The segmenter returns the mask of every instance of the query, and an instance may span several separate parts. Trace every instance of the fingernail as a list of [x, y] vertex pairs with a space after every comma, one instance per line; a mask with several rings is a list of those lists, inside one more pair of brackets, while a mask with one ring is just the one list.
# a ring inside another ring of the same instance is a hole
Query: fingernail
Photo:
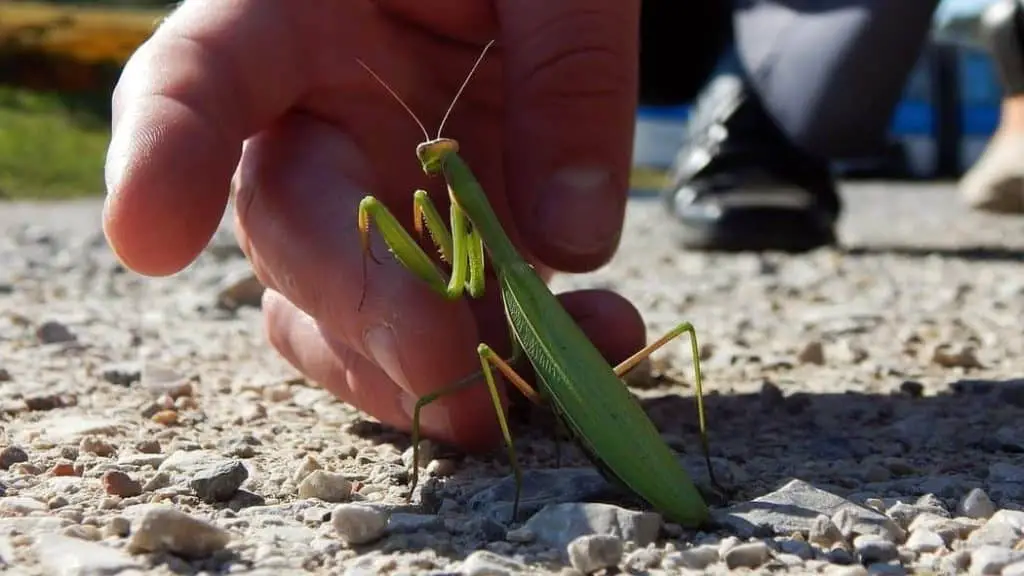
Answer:
[[[441, 436], [447, 439], [454, 438], [453, 427], [448, 409], [438, 401], [436, 401], [423, 407], [420, 413], [420, 428], [433, 436]], [[412, 423], [417, 400], [416, 396], [411, 394], [400, 394], [401, 407]]]
[[570, 254], [584, 256], [605, 253], [614, 247], [618, 240], [621, 223], [621, 215], [614, 205], [617, 193], [611, 175], [606, 169], [598, 167], [572, 167], [557, 171], [541, 190], [538, 212], [538, 229], [547, 242]]
[[390, 326], [383, 324], [379, 324], [366, 329], [363, 339], [365, 348], [372, 359], [389, 377], [394, 382], [410, 394], [415, 396], [415, 393], [408, 380], [402, 365], [394, 332]]

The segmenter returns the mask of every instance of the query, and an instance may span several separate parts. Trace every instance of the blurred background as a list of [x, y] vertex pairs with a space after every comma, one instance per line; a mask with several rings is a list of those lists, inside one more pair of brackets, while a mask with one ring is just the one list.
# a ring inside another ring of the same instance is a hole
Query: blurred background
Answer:
[[[109, 133], [110, 94], [126, 58], [147, 38], [173, 3], [157, 0], [0, 1], [0, 198], [64, 198], [103, 193], [103, 161]], [[932, 37], [907, 85], [903, 98], [892, 117], [889, 146], [872, 157], [843, 159], [835, 165], [846, 178], [955, 179], [975, 162], [998, 123], [1001, 89], [990, 59], [976, 40], [979, 15], [989, 0], [944, 0], [935, 17]], [[640, 109], [634, 151], [636, 188], [654, 188], [681, 142], [688, 104]]]

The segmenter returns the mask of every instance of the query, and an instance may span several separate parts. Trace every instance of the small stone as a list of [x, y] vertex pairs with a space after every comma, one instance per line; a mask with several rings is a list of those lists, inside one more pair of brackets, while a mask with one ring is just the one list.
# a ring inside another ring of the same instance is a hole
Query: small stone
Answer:
[[626, 572], [634, 574], [647, 572], [657, 567], [661, 564], [663, 553], [661, 550], [654, 548], [639, 548], [628, 554], [623, 563]]
[[322, 467], [319, 463], [316, 458], [310, 455], [306, 455], [302, 460], [299, 466], [292, 475], [292, 481], [297, 484], [302, 482], [313, 471], [322, 469]]
[[971, 552], [969, 573], [973, 575], [988, 575], [992, 574], [996, 575], [1000, 574], [1003, 568], [1008, 565], [1017, 561], [1024, 559], [1024, 552], [1018, 552], [1004, 547], [989, 545], [985, 545], [976, 549]]
[[510, 530], [506, 533], [506, 541], [514, 543], [529, 543], [535, 540], [536, 536], [530, 529], [524, 526], [522, 527]]
[[54, 476], [60, 476], [64, 477], [77, 475], [75, 466], [71, 461], [63, 460], [55, 463], [50, 472]]
[[477, 550], [469, 555], [463, 562], [458, 574], [468, 576], [515, 576], [525, 572], [525, 566], [511, 558], [505, 557], [486, 550]]
[[854, 549], [860, 557], [862, 563], [869, 564], [879, 562], [887, 562], [898, 557], [898, 548], [894, 543], [878, 536], [865, 534], [856, 537], [853, 542]]
[[76, 575], [95, 575], [118, 574], [142, 569], [141, 565], [129, 555], [112, 547], [85, 539], [54, 534], [42, 534], [36, 539], [34, 550], [41, 564], [49, 574]]
[[68, 343], [76, 340], [76, 336], [64, 325], [55, 321], [46, 321], [37, 327], [36, 336], [40, 343], [45, 344]]
[[829, 517], [824, 515], [818, 515], [814, 520], [809, 531], [809, 541], [824, 548], [828, 548], [837, 542], [840, 542], [844, 540], [842, 533]]
[[161, 454], [161, 447], [159, 442], [155, 440], [141, 440], [136, 443], [135, 447], [140, 453], [147, 454]]
[[143, 487], [143, 492], [154, 492], [170, 485], [172, 479], [168, 473], [160, 471], [155, 474], [147, 481]]
[[128, 543], [128, 550], [134, 553], [141, 552], [158, 552], [165, 551], [190, 559], [206, 558], [216, 552], [225, 548], [230, 541], [230, 533], [215, 525], [170, 507], [160, 506], [146, 512], [135, 529]]
[[101, 373], [103, 379], [107, 382], [114, 385], [127, 387], [140, 380], [141, 374], [141, 367], [138, 363], [131, 362], [127, 363], [110, 364], [102, 368]]
[[123, 498], [129, 498], [142, 494], [143, 490], [141, 483], [133, 479], [127, 474], [121, 471], [115, 470], [107, 470], [103, 475], [101, 479], [105, 490], [107, 494], [119, 496]]
[[908, 380], [902, 382], [900, 385], [900, 392], [912, 398], [919, 398], [923, 396], [924, 391], [924, 387], [921, 382]]
[[79, 453], [90, 453], [102, 457], [110, 457], [115, 453], [115, 449], [113, 445], [99, 437], [89, 435], [82, 438], [79, 444]]
[[240, 270], [225, 278], [216, 298], [216, 305], [223, 310], [234, 311], [246, 306], [260, 308], [264, 287], [250, 270]]
[[974, 347], [968, 346], [964, 346], [956, 348], [949, 344], [943, 343], [934, 347], [932, 351], [931, 361], [935, 364], [948, 368], [982, 368], [983, 366], [976, 356], [976, 351]]
[[621, 539], [613, 536], [597, 534], [579, 536], [567, 546], [567, 552], [571, 565], [585, 575], [606, 568], [618, 565], [622, 558], [623, 552], [623, 543]]
[[17, 446], [9, 445], [0, 450], [0, 469], [7, 470], [13, 465], [18, 463], [27, 462], [29, 458], [25, 450]]
[[798, 353], [797, 358], [800, 363], [806, 364], [825, 365], [825, 355], [824, 346], [821, 341], [811, 341], [806, 344], [802, 350]]
[[387, 525], [387, 515], [379, 509], [367, 505], [350, 503], [337, 505], [331, 513], [331, 522], [332, 526], [342, 540], [350, 545], [359, 545], [369, 543], [383, 536]]
[[172, 426], [178, 423], [179, 416], [177, 411], [172, 409], [164, 409], [153, 414], [150, 418], [154, 423], [160, 424], [166, 426]]
[[680, 567], [695, 570], [704, 570], [709, 566], [719, 561], [720, 557], [719, 552], [719, 547], [712, 544], [704, 544], [676, 552], [668, 555], [663, 561], [663, 568]]
[[766, 543], [762, 541], [745, 543], [734, 546], [724, 553], [723, 558], [727, 566], [730, 570], [740, 568], [756, 568], [767, 562], [770, 557], [770, 550]]
[[[418, 444], [417, 457], [418, 461], [417, 463], [420, 468], [426, 467], [432, 459], [435, 450], [434, 445], [430, 440], [421, 440]], [[413, 447], [409, 447], [402, 455], [403, 464], [410, 469], [413, 467]]]
[[922, 528], [912, 532], [905, 543], [905, 547], [917, 553], [930, 553], [945, 548], [945, 541], [940, 535], [926, 528]]
[[958, 515], [976, 519], [989, 519], [996, 511], [996, 507], [985, 491], [979, 488], [973, 488], [960, 502], [957, 509]]
[[298, 494], [300, 498], [315, 498], [332, 503], [342, 502], [350, 498], [352, 490], [352, 483], [341, 474], [322, 470], [313, 471], [302, 480], [298, 487]]
[[224, 502], [230, 500], [236, 493], [241, 486], [248, 478], [248, 469], [241, 461], [233, 460], [212, 466], [195, 474], [188, 485], [202, 501], [209, 503]]
[[126, 537], [130, 532], [130, 523], [128, 519], [122, 516], [113, 516], [107, 520], [104, 526], [103, 531], [104, 536], [109, 537]]

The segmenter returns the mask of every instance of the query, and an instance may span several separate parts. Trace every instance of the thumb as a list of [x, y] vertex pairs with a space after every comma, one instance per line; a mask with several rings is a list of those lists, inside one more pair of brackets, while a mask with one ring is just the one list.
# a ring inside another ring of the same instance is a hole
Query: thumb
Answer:
[[640, 2], [613, 0], [499, 0], [498, 7], [504, 63], [507, 165], [508, 199], [517, 226], [523, 232], [525, 244], [543, 263], [563, 271], [580, 272], [592, 270], [608, 261], [618, 246], [627, 199], [637, 91]]

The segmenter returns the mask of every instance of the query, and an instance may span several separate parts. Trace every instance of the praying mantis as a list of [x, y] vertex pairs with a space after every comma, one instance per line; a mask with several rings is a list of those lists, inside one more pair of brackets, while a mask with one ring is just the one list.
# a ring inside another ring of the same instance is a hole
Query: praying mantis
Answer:
[[[477, 347], [482, 370], [449, 386], [419, 398], [414, 408], [412, 427], [413, 464], [409, 499], [418, 481], [420, 409], [438, 399], [478, 383], [481, 374], [489, 388], [514, 476], [516, 488], [511, 521], [517, 518], [523, 477], [492, 370], [496, 369], [530, 401], [551, 407], [584, 451], [606, 476], [618, 481], [672, 521], [687, 527], [697, 527], [709, 519], [709, 508], [677, 457], [620, 378], [653, 352], [684, 333], [690, 336], [701, 438], [710, 480], [716, 486], [709, 456], [699, 352], [694, 326], [686, 321], [613, 368], [566, 311], [531, 265], [520, 255], [500, 223], [475, 175], [460, 157], [458, 141], [441, 136], [444, 124], [458, 99], [494, 41], [489, 42], [482, 51], [449, 106], [435, 138], [431, 138], [422, 123], [398, 94], [361, 60], [356, 61], [400, 103], [422, 130], [425, 140], [416, 147], [416, 154], [426, 176], [444, 176], [450, 199], [450, 232], [424, 189], [413, 193], [415, 230], [422, 238], [423, 224], [451, 270], [448, 278], [385, 206], [373, 196], [363, 197], [358, 208], [358, 224], [363, 251], [364, 291], [368, 257], [379, 263], [369, 248], [370, 223], [374, 223], [396, 260], [444, 298], [479, 297], [484, 293], [484, 256], [488, 254], [495, 268], [513, 349], [510, 358], [503, 358], [484, 342]], [[530, 385], [512, 367], [525, 355], [537, 374], [537, 388]]]

